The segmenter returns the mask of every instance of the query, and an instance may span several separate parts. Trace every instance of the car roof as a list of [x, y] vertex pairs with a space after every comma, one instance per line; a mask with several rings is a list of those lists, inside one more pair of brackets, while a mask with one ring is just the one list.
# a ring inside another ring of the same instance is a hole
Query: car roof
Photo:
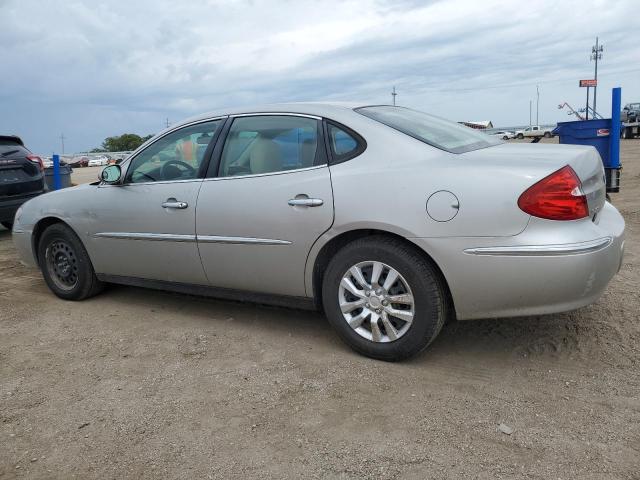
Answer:
[[292, 102], [290, 103], [280, 103], [251, 106], [225, 108], [219, 109], [189, 118], [172, 127], [186, 124], [215, 117], [233, 115], [255, 113], [294, 113], [333, 118], [337, 117], [336, 120], [345, 115], [352, 113], [355, 108], [367, 106], [371, 104], [352, 102]]

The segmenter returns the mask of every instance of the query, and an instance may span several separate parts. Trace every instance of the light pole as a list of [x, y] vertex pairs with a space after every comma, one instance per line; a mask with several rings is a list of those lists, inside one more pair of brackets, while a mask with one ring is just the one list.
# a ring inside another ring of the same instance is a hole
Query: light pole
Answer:
[[532, 100], [530, 100], [529, 103], [529, 127], [531, 130], [532, 120]]
[[393, 86], [393, 89], [391, 94], [392, 96], [392, 102], [393, 106], [396, 106], [396, 97], [397, 95], [395, 86]]
[[537, 84], [536, 86], [537, 97], [536, 108], [536, 125], [540, 126], [539, 125], [539, 88]]
[[596, 106], [597, 84], [598, 60], [602, 58], [603, 46], [599, 44], [599, 40], [596, 36], [596, 44], [592, 48], [592, 53], [590, 59], [595, 61], [595, 76], [594, 74], [595, 83], [594, 88], [593, 103], [594, 119], [596, 112]]
[[65, 137], [63, 133], [59, 137], [61, 141], [62, 153], [63, 155], [65, 152], [65, 147], [64, 143]]

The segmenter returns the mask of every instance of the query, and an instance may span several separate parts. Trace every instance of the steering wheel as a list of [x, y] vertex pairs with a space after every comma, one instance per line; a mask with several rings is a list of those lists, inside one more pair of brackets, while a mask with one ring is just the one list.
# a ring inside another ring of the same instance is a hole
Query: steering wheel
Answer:
[[[173, 176], [169, 177], [171, 178], [167, 178], [170, 171], [168, 168], [170, 166], [174, 166], [178, 167], [179, 166], [183, 167], [187, 169], [191, 175], [196, 176], [196, 170], [194, 167], [183, 161], [177, 160], [169, 160], [162, 165], [160, 169], [160, 177], [164, 180], [175, 178], [177, 177]], [[177, 167], [176, 170], [180, 170]]]

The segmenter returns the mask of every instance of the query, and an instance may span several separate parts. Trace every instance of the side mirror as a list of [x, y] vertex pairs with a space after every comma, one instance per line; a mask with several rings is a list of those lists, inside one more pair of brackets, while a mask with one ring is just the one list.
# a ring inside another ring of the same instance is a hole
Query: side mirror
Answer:
[[115, 165], [110, 165], [104, 168], [100, 173], [99, 180], [108, 184], [112, 184], [116, 183], [120, 180], [122, 173], [120, 165], [114, 164]]

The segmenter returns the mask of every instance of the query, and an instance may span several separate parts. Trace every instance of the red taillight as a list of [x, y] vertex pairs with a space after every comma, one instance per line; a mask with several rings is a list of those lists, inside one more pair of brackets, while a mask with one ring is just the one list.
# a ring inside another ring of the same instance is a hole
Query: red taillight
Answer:
[[524, 212], [537, 217], [554, 220], [574, 220], [587, 217], [589, 212], [586, 198], [582, 191], [580, 179], [570, 166], [566, 166], [544, 178], [526, 190], [519, 198], [518, 205]]
[[44, 165], [42, 160], [39, 156], [33, 155], [27, 155], [26, 158], [32, 162], [37, 163], [39, 166], [40, 171], [43, 171], [44, 169]]

